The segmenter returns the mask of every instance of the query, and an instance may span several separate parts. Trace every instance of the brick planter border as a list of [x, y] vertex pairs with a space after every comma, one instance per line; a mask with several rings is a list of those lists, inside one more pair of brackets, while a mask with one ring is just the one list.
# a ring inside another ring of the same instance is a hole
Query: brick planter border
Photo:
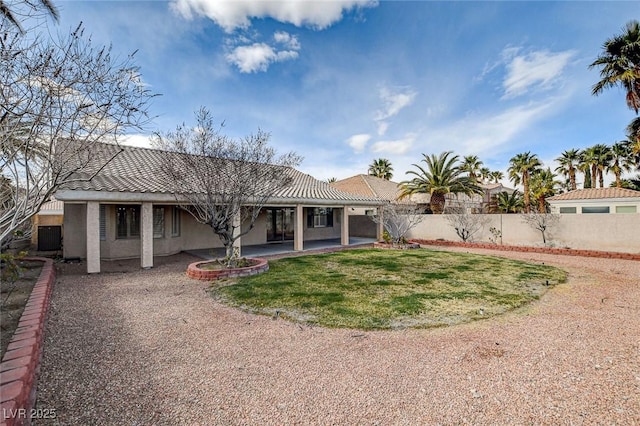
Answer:
[[188, 277], [203, 281], [211, 281], [223, 278], [232, 278], [256, 275], [265, 272], [269, 269], [268, 260], [261, 258], [248, 259], [256, 264], [247, 267], [210, 270], [200, 268], [200, 265], [211, 263], [213, 261], [202, 261], [191, 263], [188, 267], [186, 273]]
[[25, 257], [24, 261], [42, 261], [43, 265], [40, 275], [25, 306], [19, 322], [0, 364], [0, 426], [30, 425], [30, 413], [35, 402], [37, 382], [39, 372], [44, 340], [44, 327], [52, 290], [56, 275], [52, 259], [36, 257]]
[[373, 248], [387, 249], [394, 250], [398, 250], [415, 249], [420, 248], [420, 244], [416, 243], [410, 243], [412, 242], [402, 245], [394, 245], [390, 243], [380, 242], [374, 242], [373, 244]]
[[427, 240], [415, 239], [411, 241], [421, 245], [434, 246], [450, 246], [487, 249], [493, 250], [506, 251], [531, 252], [549, 254], [575, 256], [593, 257], [600, 258], [608, 258], [640, 261], [640, 254], [616, 252], [559, 248], [520, 246], [504, 245], [485, 243], [476, 243], [452, 241], [440, 240]]

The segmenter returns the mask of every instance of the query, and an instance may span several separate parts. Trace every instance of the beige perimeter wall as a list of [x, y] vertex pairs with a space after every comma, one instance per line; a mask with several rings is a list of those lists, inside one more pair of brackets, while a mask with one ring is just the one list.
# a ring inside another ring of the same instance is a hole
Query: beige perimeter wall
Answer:
[[[547, 232], [547, 245], [555, 247], [579, 249], [640, 253], [640, 214], [584, 214], [580, 215], [560, 215], [560, 220], [555, 227]], [[475, 236], [474, 241], [483, 242], [490, 242], [491, 234], [489, 230], [492, 226], [502, 232], [502, 243], [510, 245], [544, 246], [541, 233], [522, 221], [522, 215], [511, 214], [507, 215], [476, 215], [486, 222], [482, 230]], [[447, 219], [449, 215], [425, 215], [424, 220], [409, 232], [408, 238], [425, 239], [431, 240], [440, 239], [455, 241], [461, 241], [454, 229]]]

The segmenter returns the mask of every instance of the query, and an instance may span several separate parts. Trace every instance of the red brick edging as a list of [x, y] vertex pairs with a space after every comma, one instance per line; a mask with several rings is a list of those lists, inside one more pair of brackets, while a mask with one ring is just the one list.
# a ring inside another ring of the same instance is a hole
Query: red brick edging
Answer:
[[411, 241], [422, 245], [443, 246], [452, 246], [474, 248], [479, 248], [503, 251], [508, 251], [531, 252], [562, 255], [620, 259], [640, 261], [640, 254], [617, 252], [560, 248], [537, 247], [504, 245], [485, 243], [476, 243], [452, 241], [440, 240], [426, 240], [416, 239]]
[[35, 401], [37, 378], [39, 371], [44, 339], [44, 327], [52, 290], [56, 275], [53, 260], [39, 257], [25, 257], [25, 261], [40, 261], [44, 263], [39, 277], [26, 304], [19, 322], [0, 364], [0, 425], [7, 426], [30, 424], [30, 415]]
[[269, 267], [267, 260], [260, 258], [253, 258], [252, 261], [256, 262], [255, 264], [247, 267], [239, 268], [232, 268], [212, 270], [202, 269], [198, 266], [212, 261], [202, 261], [191, 263], [188, 267], [186, 273], [188, 277], [203, 281], [212, 281], [217, 279], [241, 277], [255, 275], [267, 271]]

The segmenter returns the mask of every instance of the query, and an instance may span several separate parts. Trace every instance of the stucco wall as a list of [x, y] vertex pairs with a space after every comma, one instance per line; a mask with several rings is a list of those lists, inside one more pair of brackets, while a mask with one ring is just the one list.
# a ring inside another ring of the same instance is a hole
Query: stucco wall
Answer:
[[86, 205], [82, 204], [69, 204], [65, 203], [64, 208], [64, 222], [63, 226], [65, 231], [63, 239], [63, 254], [64, 258], [86, 258]]
[[357, 237], [372, 238], [376, 238], [377, 227], [376, 223], [372, 220], [370, 216], [362, 215], [349, 215], [349, 230], [350, 236]]
[[[614, 251], [634, 253], [640, 253], [640, 214], [591, 214], [577, 215], [560, 215], [560, 219], [557, 225], [547, 232], [547, 239], [549, 244], [556, 247], [564, 247], [576, 249]], [[494, 227], [502, 232], [502, 243], [512, 245], [543, 246], [541, 233], [522, 221], [522, 215], [510, 214], [508, 215], [477, 215], [479, 219], [487, 221], [482, 230], [477, 234], [474, 240], [480, 242], [489, 242], [492, 236], [488, 229]], [[408, 238], [460, 241], [455, 231], [447, 219], [448, 215], [425, 215], [425, 219], [408, 233]]]
[[333, 227], [327, 227], [311, 228], [307, 226], [306, 216], [307, 212], [305, 207], [304, 218], [304, 229], [303, 233], [305, 241], [340, 238], [341, 232], [341, 223], [342, 209], [333, 208]]
[[[153, 239], [154, 255], [170, 255], [185, 250], [217, 248], [222, 247], [222, 242], [209, 226], [198, 223], [187, 211], [180, 211], [180, 236], [171, 236], [172, 224], [172, 205], [154, 205], [154, 207], [164, 207], [164, 237]], [[100, 258], [106, 260], [132, 258], [140, 258], [141, 242], [140, 237], [130, 238], [116, 238], [116, 205], [105, 204], [105, 238], [100, 241]], [[64, 210], [64, 216], [65, 238], [63, 242], [64, 258], [70, 258], [78, 257], [86, 259], [86, 204], [70, 204], [66, 203]], [[305, 219], [304, 230], [304, 240], [313, 240], [335, 238], [339, 238], [341, 230], [341, 209], [333, 209], [333, 227], [313, 228], [308, 228]], [[242, 245], [252, 245], [263, 244], [267, 243], [266, 220], [267, 216], [266, 212], [261, 212], [252, 230], [242, 237]], [[249, 226], [246, 221], [243, 225], [243, 230]]]

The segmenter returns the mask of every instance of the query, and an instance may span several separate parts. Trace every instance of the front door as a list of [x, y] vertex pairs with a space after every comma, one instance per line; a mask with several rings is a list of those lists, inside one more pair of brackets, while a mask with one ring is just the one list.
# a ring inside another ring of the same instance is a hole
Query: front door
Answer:
[[267, 241], [270, 242], [290, 240], [293, 240], [294, 234], [294, 221], [295, 213], [294, 209], [271, 208], [267, 208]]

